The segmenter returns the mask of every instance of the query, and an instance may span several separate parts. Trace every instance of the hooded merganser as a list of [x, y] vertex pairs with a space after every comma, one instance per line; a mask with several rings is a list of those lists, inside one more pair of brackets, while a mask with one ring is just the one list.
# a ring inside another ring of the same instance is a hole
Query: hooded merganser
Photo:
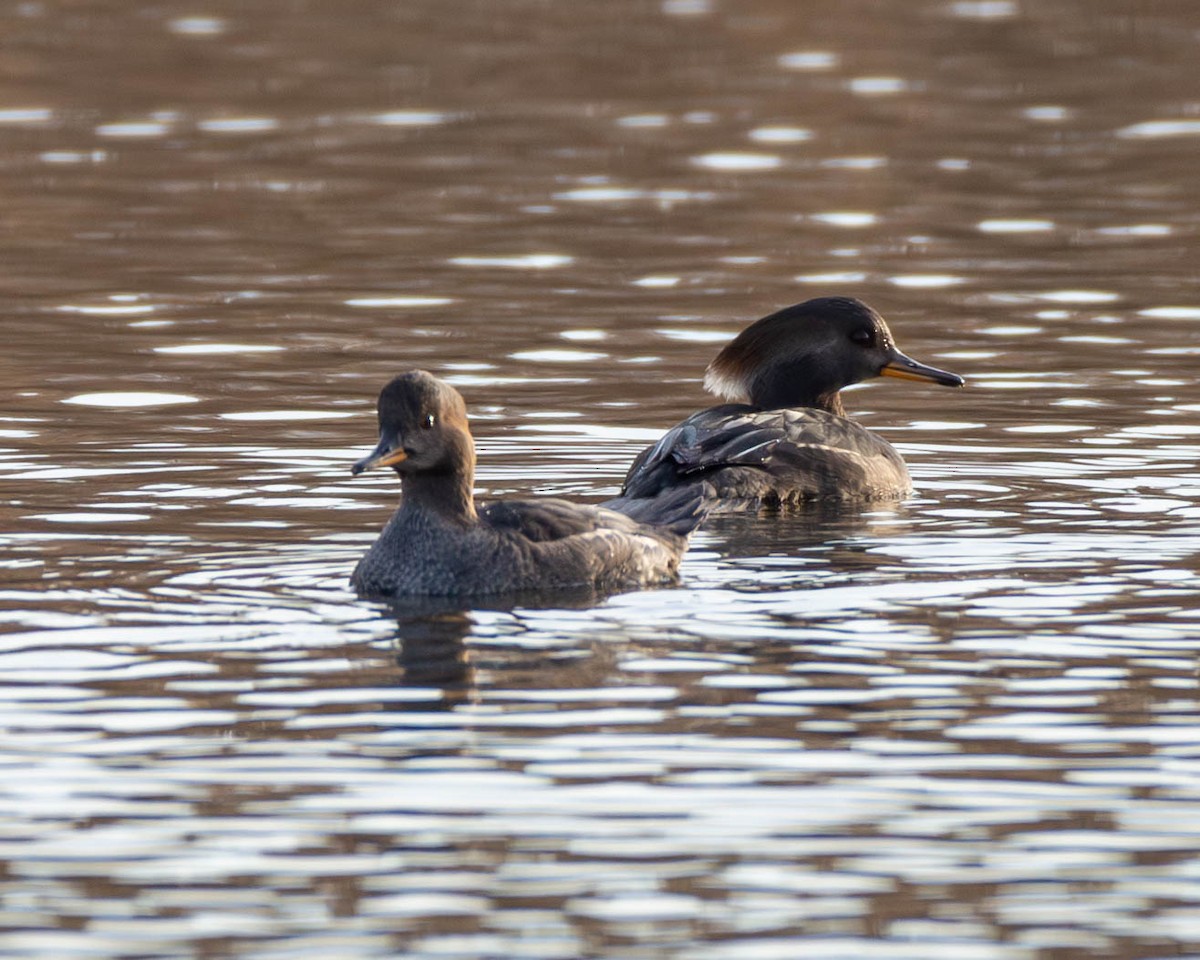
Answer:
[[781, 310], [749, 325], [717, 355], [705, 372], [704, 388], [732, 402], [695, 413], [668, 431], [657, 443], [641, 452], [627, 473], [620, 496], [604, 505], [620, 510], [636, 509], [639, 502], [676, 494], [682, 489], [710, 485], [706, 501], [711, 510], [741, 510], [820, 499], [865, 500], [903, 497], [911, 491], [910, 476], [901, 456], [891, 445], [846, 416], [838, 391], [844, 387], [880, 375], [961, 387], [965, 381], [958, 375], [917, 362], [899, 351], [882, 316], [856, 298], [816, 298]]
[[353, 572], [351, 583], [360, 595], [380, 597], [417, 596], [458, 596], [536, 591], [585, 586], [605, 592], [667, 582], [674, 578], [689, 535], [703, 518], [702, 499], [690, 490], [631, 508], [632, 516], [596, 506], [582, 505], [558, 499], [502, 500], [477, 506], [472, 495], [476, 457], [464, 402], [457, 390], [419, 369], [396, 377], [381, 390], [377, 406], [380, 440], [373, 452], [352, 466], [354, 475], [374, 467], [393, 466], [402, 483], [402, 498], [398, 509]]

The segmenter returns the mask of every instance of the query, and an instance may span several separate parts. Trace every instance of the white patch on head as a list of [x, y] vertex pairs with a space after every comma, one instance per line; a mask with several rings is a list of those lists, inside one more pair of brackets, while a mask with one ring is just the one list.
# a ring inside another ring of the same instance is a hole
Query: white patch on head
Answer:
[[718, 369], [715, 360], [706, 370], [703, 386], [708, 392], [732, 402], [749, 403], [749, 390], [744, 376], [740, 377], [732, 375]]

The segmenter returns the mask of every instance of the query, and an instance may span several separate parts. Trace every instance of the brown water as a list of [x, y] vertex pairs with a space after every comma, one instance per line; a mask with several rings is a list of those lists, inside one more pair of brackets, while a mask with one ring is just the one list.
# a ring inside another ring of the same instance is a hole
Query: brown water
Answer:
[[[1200, 11], [1191, 0], [1116, 0], [509, 2], [31, 2], [0, 7], [5, 78], [0, 88], [0, 374], [0, 685], [0, 955], [44, 958], [554, 958], [1063, 960], [1200, 956], [1200, 708], [1197, 701], [1200, 394], [1196, 389]], [[390, 375], [419, 364], [456, 383], [472, 407], [484, 492], [611, 496], [635, 451], [704, 400], [698, 379], [717, 346], [747, 322], [788, 302], [829, 293], [859, 295], [883, 311], [909, 353], [970, 378], [962, 393], [889, 380], [849, 394], [847, 405], [904, 451], [920, 489], [909, 503], [780, 519], [716, 518], [695, 540], [677, 587], [555, 607], [398, 616], [352, 597], [345, 579], [396, 497], [391, 477], [350, 478], [347, 467], [374, 442], [374, 393]]]

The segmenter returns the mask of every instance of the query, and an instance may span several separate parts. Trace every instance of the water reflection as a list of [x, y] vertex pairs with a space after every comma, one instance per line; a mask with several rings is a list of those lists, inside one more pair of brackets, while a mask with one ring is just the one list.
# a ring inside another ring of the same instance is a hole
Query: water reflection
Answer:
[[[465, 610], [439, 615], [397, 611], [396, 637], [397, 657], [401, 684], [421, 687], [429, 686], [441, 689], [446, 695], [445, 703], [450, 704], [463, 700], [462, 692], [470, 689], [474, 682], [464, 640], [474, 625]], [[457, 697], [451, 695], [451, 691], [459, 693]]]

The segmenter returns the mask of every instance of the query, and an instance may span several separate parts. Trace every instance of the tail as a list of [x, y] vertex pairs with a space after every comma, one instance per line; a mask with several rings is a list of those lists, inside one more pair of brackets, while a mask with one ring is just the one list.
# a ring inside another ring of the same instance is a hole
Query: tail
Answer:
[[619, 512], [643, 524], [667, 530], [679, 536], [686, 538], [704, 521], [715, 498], [715, 489], [706, 480], [670, 489], [656, 497], [644, 498], [618, 497], [600, 504], [605, 508]]

